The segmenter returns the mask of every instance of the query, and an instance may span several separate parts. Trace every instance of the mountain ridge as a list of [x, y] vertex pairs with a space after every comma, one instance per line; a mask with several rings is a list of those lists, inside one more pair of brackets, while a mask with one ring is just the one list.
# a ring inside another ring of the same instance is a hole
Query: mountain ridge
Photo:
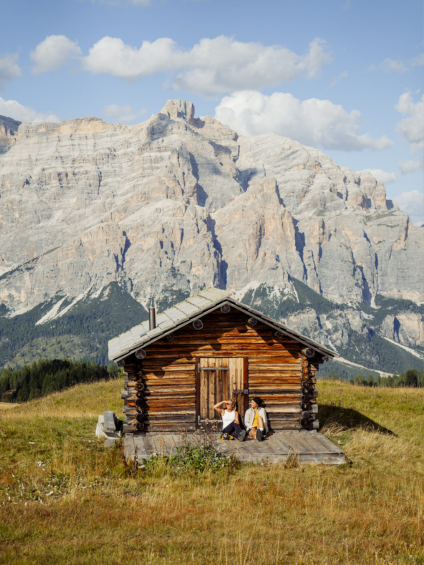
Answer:
[[[187, 101], [169, 101], [160, 112], [139, 125], [109, 124], [95, 118], [84, 118], [56, 124], [22, 124], [8, 128], [0, 123], [0, 173], [0, 219], [3, 247], [0, 257], [0, 303], [4, 304], [7, 320], [60, 298], [71, 313], [85, 294], [102, 293], [113, 281], [146, 310], [152, 301], [166, 301], [170, 304], [208, 285], [231, 289], [242, 299], [252, 285], [263, 286], [283, 304], [286, 297], [296, 293], [294, 278], [319, 296], [339, 306], [337, 322], [325, 313], [326, 333], [317, 313], [292, 316], [286, 320], [296, 329], [307, 325], [314, 339], [343, 349], [345, 336], [354, 331], [368, 341], [369, 353], [374, 333], [420, 352], [424, 345], [423, 313], [418, 306], [406, 311], [403, 302], [418, 304], [424, 302], [423, 268], [416, 259], [423, 250], [423, 229], [412, 225], [407, 215], [386, 198], [384, 185], [367, 173], [356, 173], [338, 165], [320, 151], [272, 134], [244, 138], [211, 117], [195, 118], [194, 106]], [[387, 313], [378, 329], [373, 328], [363, 307], [378, 311], [378, 297], [395, 300], [399, 307]], [[351, 314], [341, 314], [346, 304]], [[283, 307], [274, 315], [285, 316]]]

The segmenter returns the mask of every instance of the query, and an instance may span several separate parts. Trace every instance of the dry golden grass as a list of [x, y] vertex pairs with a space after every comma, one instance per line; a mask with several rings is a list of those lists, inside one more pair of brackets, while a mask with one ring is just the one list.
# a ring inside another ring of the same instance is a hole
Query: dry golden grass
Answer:
[[123, 464], [120, 449], [105, 450], [93, 436], [97, 417], [105, 408], [120, 412], [120, 380], [80, 386], [0, 413], [0, 509], [0, 562], [11, 564], [166, 564], [170, 563], [219, 564], [375, 564], [424, 563], [424, 391], [407, 389], [370, 389], [335, 383], [320, 383], [321, 421], [326, 434], [342, 446], [352, 463], [340, 467], [267, 465], [244, 465], [232, 475], [177, 476], [164, 466], [150, 473], [140, 470], [132, 477]]
[[0, 402], [0, 410], [8, 410], [16, 408], [19, 405], [17, 404], [5, 402]]

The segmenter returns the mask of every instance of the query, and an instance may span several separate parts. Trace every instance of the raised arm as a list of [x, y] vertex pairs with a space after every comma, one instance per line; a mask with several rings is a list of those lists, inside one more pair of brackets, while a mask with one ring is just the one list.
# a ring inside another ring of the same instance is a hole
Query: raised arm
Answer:
[[224, 413], [224, 409], [220, 408], [222, 405], [227, 403], [229, 401], [223, 401], [219, 403], [218, 402], [215, 406], [214, 404], [214, 410], [218, 411], [221, 415]]

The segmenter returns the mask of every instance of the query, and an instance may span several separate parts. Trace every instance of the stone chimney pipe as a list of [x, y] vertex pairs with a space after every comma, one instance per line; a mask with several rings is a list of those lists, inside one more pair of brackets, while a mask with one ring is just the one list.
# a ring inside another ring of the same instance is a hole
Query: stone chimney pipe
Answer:
[[151, 307], [150, 309], [149, 307], [149, 331], [152, 330], [156, 328], [156, 318], [155, 307]]

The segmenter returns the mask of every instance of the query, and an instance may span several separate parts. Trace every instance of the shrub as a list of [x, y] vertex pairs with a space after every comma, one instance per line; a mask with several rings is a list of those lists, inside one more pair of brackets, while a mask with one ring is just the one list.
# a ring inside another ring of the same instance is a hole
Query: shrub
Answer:
[[333, 381], [338, 381], [342, 382], [342, 380], [337, 374], [333, 372], [329, 372], [326, 376], [324, 376], [323, 380], [330, 381], [335, 382]]
[[354, 384], [362, 386], [367, 386], [368, 384], [367, 378], [365, 376], [361, 375], [356, 375], [354, 378]]
[[229, 456], [220, 453], [212, 443], [206, 443], [201, 446], [195, 446], [188, 443], [176, 449], [175, 455], [164, 457], [155, 454], [149, 461], [143, 460], [142, 466], [146, 471], [156, 475], [161, 475], [170, 472], [177, 475], [190, 474], [200, 475], [206, 472], [217, 473], [225, 472], [230, 473], [240, 466], [233, 455]]

